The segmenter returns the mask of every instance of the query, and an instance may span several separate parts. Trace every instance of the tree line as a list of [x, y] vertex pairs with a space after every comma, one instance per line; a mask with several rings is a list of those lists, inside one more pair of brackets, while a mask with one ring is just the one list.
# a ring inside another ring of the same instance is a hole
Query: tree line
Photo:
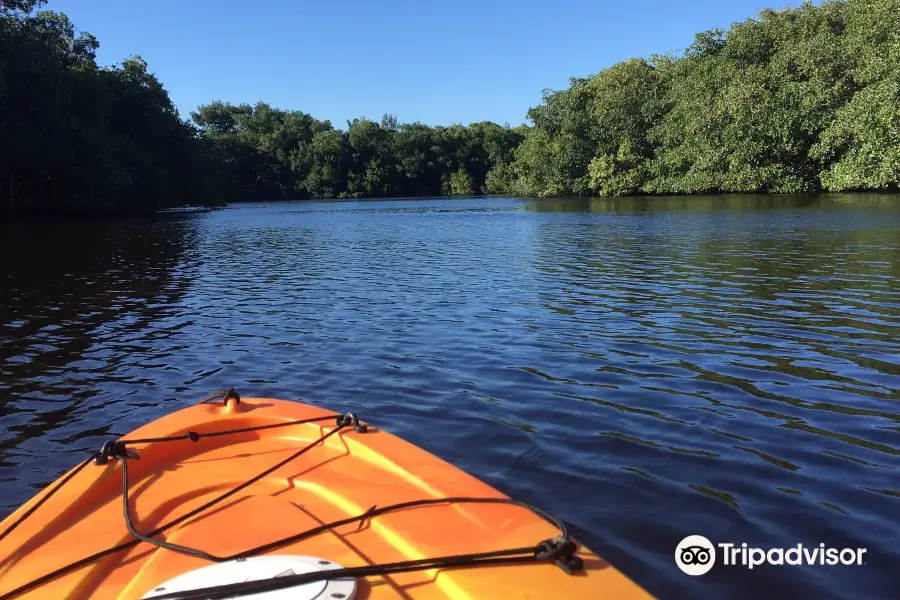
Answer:
[[509, 192], [533, 196], [664, 194], [739, 192], [808, 193], [822, 191], [897, 190], [900, 176], [900, 0], [825, 0], [818, 8], [810, 3], [782, 11], [763, 10], [758, 18], [734, 24], [727, 32], [719, 29], [702, 32], [681, 56], [661, 55], [619, 63], [591, 77], [571, 80], [568, 89], [544, 94], [543, 103], [527, 113], [534, 126], [516, 153]]
[[0, 0], [0, 210], [0, 214], [109, 212], [141, 212], [190, 203], [215, 203], [222, 190], [214, 174], [220, 167], [211, 160], [208, 144], [180, 119], [165, 89], [140, 58], [133, 57], [112, 68], [99, 68], [95, 61], [98, 42], [91, 34], [79, 32], [64, 14], [36, 10], [44, 0]]
[[398, 196], [465, 195], [479, 193], [496, 185], [497, 167], [509, 164], [527, 131], [527, 127], [512, 128], [489, 122], [474, 123], [467, 126], [431, 127], [418, 123], [402, 124], [392, 115], [386, 115], [378, 122], [367, 119], [349, 121], [345, 130], [335, 129], [329, 121], [320, 121], [303, 112], [276, 109], [264, 103], [236, 105], [214, 102], [200, 107], [191, 117], [239, 196], [244, 199], [382, 197]]
[[229, 201], [306, 198], [418, 196], [494, 193], [544, 197], [749, 192], [794, 193], [859, 190], [898, 190], [900, 179], [900, 0], [827, 0], [778, 11], [765, 10], [756, 18], [698, 34], [686, 52], [625, 61], [585, 78], [571, 78], [568, 89], [544, 92], [541, 104], [527, 111], [530, 124], [513, 128], [489, 122], [432, 127], [386, 115], [379, 121], [354, 119], [343, 130], [300, 111], [276, 109], [265, 103], [235, 105], [218, 101], [200, 107], [186, 119], [179, 114], [161, 83], [138, 56], [108, 68], [96, 65], [97, 39], [76, 29], [64, 14], [38, 10], [46, 0], [0, 0], [0, 214], [63, 212], [147, 212], [179, 205], [219, 205]]

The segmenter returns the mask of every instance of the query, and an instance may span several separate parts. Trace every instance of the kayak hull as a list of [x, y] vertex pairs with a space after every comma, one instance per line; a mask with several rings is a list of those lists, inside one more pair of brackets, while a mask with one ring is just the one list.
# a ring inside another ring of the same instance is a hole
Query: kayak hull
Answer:
[[[328, 436], [338, 426], [334, 419], [207, 437], [211, 432], [267, 426], [339, 415], [320, 407], [276, 399], [250, 398], [187, 407], [150, 423], [121, 438], [127, 440], [184, 436], [190, 430], [202, 438], [129, 445], [140, 460], [128, 459], [128, 510], [136, 530], [145, 534], [163, 526], [235, 488], [312, 444], [310, 449], [212, 507], [156, 535], [156, 539], [226, 557], [381, 506], [417, 500], [456, 497], [507, 498], [499, 491], [431, 454], [387, 432], [369, 426], [365, 433], [346, 426]], [[123, 518], [122, 465], [112, 458], [105, 464], [87, 464], [0, 541], [0, 598], [57, 569], [103, 550], [131, 544], [15, 596], [25, 598], [141, 599], [169, 580], [211, 564], [209, 560], [135, 541]], [[525, 508], [508, 504], [449, 504], [418, 507], [377, 516], [267, 551], [266, 556], [307, 556], [349, 567], [532, 546], [560, 534], [554, 526]], [[430, 570], [357, 578], [354, 599], [567, 598], [646, 598], [645, 590], [583, 546], [578, 547], [585, 569], [570, 575], [552, 562]], [[3, 533], [52, 489], [50, 485], [0, 524]]]

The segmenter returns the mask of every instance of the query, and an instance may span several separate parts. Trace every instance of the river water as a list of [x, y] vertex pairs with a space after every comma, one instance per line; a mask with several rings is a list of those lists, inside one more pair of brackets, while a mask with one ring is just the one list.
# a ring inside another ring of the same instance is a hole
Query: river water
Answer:
[[[212, 390], [233, 386], [243, 395], [290, 398], [350, 411], [433, 452], [513, 496], [561, 515], [587, 544], [659, 597], [734, 598], [776, 594], [823, 598], [896, 598], [900, 574], [900, 201], [896, 196], [842, 195], [821, 197], [717, 197], [598, 200], [446, 199], [237, 205], [212, 213], [168, 216], [149, 221], [20, 224], [0, 226], [0, 516], [4, 516], [107, 439], [199, 399]], [[863, 566], [718, 567], [703, 577], [688, 577], [674, 565], [675, 545], [688, 534], [757, 547], [817, 546], [867, 548]]]

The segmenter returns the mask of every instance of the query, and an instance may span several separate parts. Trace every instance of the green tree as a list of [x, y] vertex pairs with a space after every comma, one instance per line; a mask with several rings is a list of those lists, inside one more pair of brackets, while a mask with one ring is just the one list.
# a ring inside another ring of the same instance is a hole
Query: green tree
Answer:
[[845, 87], [855, 91], [850, 99], [837, 110], [822, 132], [811, 153], [821, 167], [820, 181], [823, 188], [830, 191], [886, 189], [897, 190], [900, 186], [900, 97], [900, 38], [896, 35], [900, 25], [900, 2], [888, 0], [859, 0], [848, 7], [845, 20], [841, 22], [841, 49], [847, 57], [845, 67], [854, 80]]
[[580, 195], [589, 191], [587, 168], [595, 153], [597, 134], [596, 123], [591, 120], [589, 110], [592, 96], [587, 79], [571, 78], [569, 89], [553, 92], [544, 90], [544, 104], [529, 110], [528, 117], [535, 124], [530, 134], [516, 150], [517, 176], [513, 191], [520, 194], [538, 196]]
[[350, 153], [350, 165], [347, 177], [347, 196], [358, 197], [389, 196], [395, 193], [397, 174], [392, 145], [392, 132], [396, 125], [387, 121], [385, 127], [367, 119], [357, 119], [348, 124], [347, 137]]
[[0, 0], [0, 213], [9, 214], [32, 212], [148, 212], [185, 203], [214, 205], [231, 200], [493, 193], [535, 196], [666, 194], [737, 192], [812, 192], [820, 190], [897, 190], [900, 183], [900, 0], [826, 0], [781, 10], [764, 10], [755, 18], [699, 33], [684, 54], [629, 59], [584, 78], [570, 78], [568, 89], [543, 91], [540, 104], [526, 112], [531, 125], [513, 128], [488, 122], [432, 127], [419, 123], [402, 123], [393, 115], [349, 121], [344, 131], [301, 111], [280, 109], [263, 102], [235, 105], [218, 100], [201, 106], [184, 121], [145, 61], [135, 56], [107, 69], [96, 65], [97, 39], [76, 29], [64, 14], [38, 10], [43, 0]]
[[333, 130], [318, 133], [314, 135], [309, 145], [304, 148], [309, 158], [309, 171], [305, 181], [305, 187], [311, 196], [317, 198], [335, 198], [345, 191], [348, 157], [348, 148], [342, 132]]
[[900, 2], [896, 0], [826, 0], [818, 7], [808, 2], [792, 9], [761, 11], [759, 18], [736, 23], [728, 30], [716, 29], [700, 33], [682, 56], [663, 56], [625, 61], [585, 79], [572, 79], [569, 89], [544, 94], [543, 103], [528, 112], [534, 126], [518, 149], [512, 169], [501, 168], [489, 178], [491, 189], [507, 189], [527, 195], [753, 192], [789, 193], [853, 189], [895, 189], [898, 184], [897, 164], [898, 126], [896, 109], [900, 59]]
[[463, 168], [461, 168], [451, 174], [446, 183], [445, 188], [446, 193], [453, 195], [469, 195], [473, 193], [473, 181], [472, 176]]
[[48, 11], [34, 12], [43, 2], [4, 0], [0, 6], [0, 198], [0, 212], [11, 214], [46, 212], [94, 212], [143, 213], [183, 204], [218, 204], [220, 200], [215, 167], [196, 131], [180, 119], [164, 88], [139, 57], [131, 57], [118, 66], [100, 69], [94, 61], [99, 42], [89, 34], [78, 31], [65, 15]]

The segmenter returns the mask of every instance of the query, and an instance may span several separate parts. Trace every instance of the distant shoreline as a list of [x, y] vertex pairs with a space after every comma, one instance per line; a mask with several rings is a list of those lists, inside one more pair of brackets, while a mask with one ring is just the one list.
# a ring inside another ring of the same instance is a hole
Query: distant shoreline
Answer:
[[[190, 214], [231, 203], [292, 200], [367, 201], [500, 197], [540, 198], [851, 193], [900, 193], [900, 122], [895, 109], [900, 100], [900, 57], [892, 40], [900, 25], [900, 15], [890, 0], [840, 1], [761, 11], [757, 17], [697, 34], [694, 43], [681, 54], [628, 59], [586, 77], [570, 78], [569, 88], [547, 92], [527, 114], [528, 125], [512, 127], [487, 121], [441, 126], [401, 122], [395, 115], [349, 120], [344, 129], [299, 110], [282, 110], [264, 102], [235, 104], [218, 100], [199, 106], [186, 123], [146, 61], [135, 55], [110, 68], [96, 64], [97, 41], [71, 24], [49, 27], [46, 20], [64, 17], [36, 10], [44, 1], [14, 3], [0, 13], [0, 54], [6, 79], [21, 83], [5, 104], [0, 147], [13, 149], [0, 164], [0, 219], [45, 215], [81, 217]], [[35, 69], [31, 56], [47, 57]]]
[[838, 203], [844, 198], [851, 197], [855, 199], [862, 197], [873, 200], [870, 205], [900, 205], [900, 191], [887, 192], [866, 190], [854, 192], [824, 192], [804, 194], [747, 193], [634, 195], [613, 197], [593, 196], [566, 196], [546, 198], [501, 194], [490, 194], [459, 196], [423, 196], [344, 198], [245, 200], [234, 201], [220, 206], [205, 207], [199, 206], [175, 207], [149, 213], [115, 212], [39, 212], [5, 216], [0, 225], [25, 222], [88, 221], [165, 219], [216, 212], [224, 209], [269, 204], [360, 203], [377, 202], [409, 202], [439, 200], [459, 201], [470, 200], [498, 200], [507, 199], [548, 204], [555, 202], [609, 203], [607, 204], [624, 203], [672, 201], [707, 201], [711, 199], [726, 201], [744, 198], [768, 202], [782, 200], [789, 204], [792, 199], [802, 199], [813, 202], [817, 200]]

